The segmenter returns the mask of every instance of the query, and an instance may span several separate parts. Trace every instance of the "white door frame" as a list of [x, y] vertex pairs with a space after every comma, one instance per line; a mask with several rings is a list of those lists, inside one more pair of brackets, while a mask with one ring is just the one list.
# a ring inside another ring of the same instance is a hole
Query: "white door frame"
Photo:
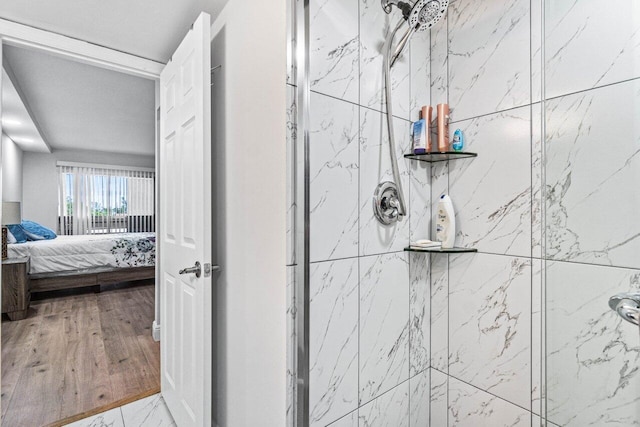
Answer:
[[[156, 82], [156, 107], [154, 111], [154, 117], [160, 102], [158, 89], [160, 74], [165, 64], [115, 50], [99, 45], [10, 21], [0, 18], [0, 55], [3, 45], [8, 45], [42, 51], [59, 57], [110, 70], [152, 80]], [[159, 340], [159, 332], [160, 324], [156, 323], [158, 317], [160, 305], [160, 299], [158, 283], [156, 279], [155, 319], [152, 328], [154, 339]], [[155, 147], [156, 153], [156, 177], [160, 173], [158, 153], [158, 135], [156, 135]], [[156, 212], [158, 212], [159, 195], [156, 178]], [[156, 219], [156, 233], [161, 223]], [[156, 277], [157, 279], [159, 266], [156, 264]], [[2, 196], [2, 189], [0, 185], [0, 201]], [[157, 245], [157, 253], [162, 249]], [[0, 133], [3, 128], [0, 122]]]
[[159, 80], [160, 74], [165, 64], [132, 55], [80, 40], [6, 20], [0, 18], [0, 38], [3, 44], [40, 50], [69, 59], [107, 69], [154, 80]]

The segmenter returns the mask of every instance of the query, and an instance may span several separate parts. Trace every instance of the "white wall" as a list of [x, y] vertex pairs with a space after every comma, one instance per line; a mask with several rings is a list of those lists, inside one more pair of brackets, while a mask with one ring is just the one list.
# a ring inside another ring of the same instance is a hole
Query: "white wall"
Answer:
[[215, 248], [214, 260], [222, 266], [222, 273], [215, 285], [214, 302], [216, 309], [214, 331], [214, 394], [213, 411], [214, 421], [221, 427], [266, 426], [284, 426], [286, 398], [286, 276], [285, 272], [286, 232], [286, 161], [285, 142], [286, 106], [285, 85], [286, 69], [285, 1], [231, 0], [212, 26], [212, 66], [223, 65], [213, 76], [213, 139]]
[[1, 137], [2, 153], [2, 200], [7, 201], [23, 201], [23, 152], [6, 134], [2, 133]]
[[58, 195], [56, 165], [57, 161], [66, 161], [127, 166], [154, 167], [155, 161], [153, 156], [140, 156], [87, 151], [66, 151], [60, 150], [50, 154], [35, 153], [29, 152], [24, 153], [23, 166], [23, 218], [35, 221], [54, 230], [57, 230], [58, 200]]

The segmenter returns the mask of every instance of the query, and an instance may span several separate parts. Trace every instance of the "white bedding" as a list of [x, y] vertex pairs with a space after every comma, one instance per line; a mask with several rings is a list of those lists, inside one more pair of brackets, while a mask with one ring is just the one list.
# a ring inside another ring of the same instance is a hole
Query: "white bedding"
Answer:
[[116, 267], [120, 268], [150, 266], [155, 265], [155, 233], [130, 233], [124, 234], [85, 235], [73, 236], [59, 236], [55, 239], [8, 245], [8, 258], [23, 257], [30, 256], [30, 274], [78, 270], [99, 267]]

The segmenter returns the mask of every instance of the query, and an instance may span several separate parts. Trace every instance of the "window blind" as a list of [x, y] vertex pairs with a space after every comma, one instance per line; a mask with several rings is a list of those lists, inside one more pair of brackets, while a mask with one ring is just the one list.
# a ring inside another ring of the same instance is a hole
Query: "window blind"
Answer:
[[89, 166], [74, 166], [58, 165], [59, 221], [59, 234], [68, 235], [98, 234], [136, 232], [155, 232], [155, 172], [143, 170], [122, 170]]

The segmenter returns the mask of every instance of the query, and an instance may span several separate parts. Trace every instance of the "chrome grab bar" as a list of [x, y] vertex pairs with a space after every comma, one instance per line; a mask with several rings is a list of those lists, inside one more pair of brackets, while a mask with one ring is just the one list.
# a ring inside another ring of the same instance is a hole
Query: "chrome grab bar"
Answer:
[[625, 320], [637, 326], [640, 326], [640, 293], [622, 293], [614, 296], [609, 299], [609, 307]]

